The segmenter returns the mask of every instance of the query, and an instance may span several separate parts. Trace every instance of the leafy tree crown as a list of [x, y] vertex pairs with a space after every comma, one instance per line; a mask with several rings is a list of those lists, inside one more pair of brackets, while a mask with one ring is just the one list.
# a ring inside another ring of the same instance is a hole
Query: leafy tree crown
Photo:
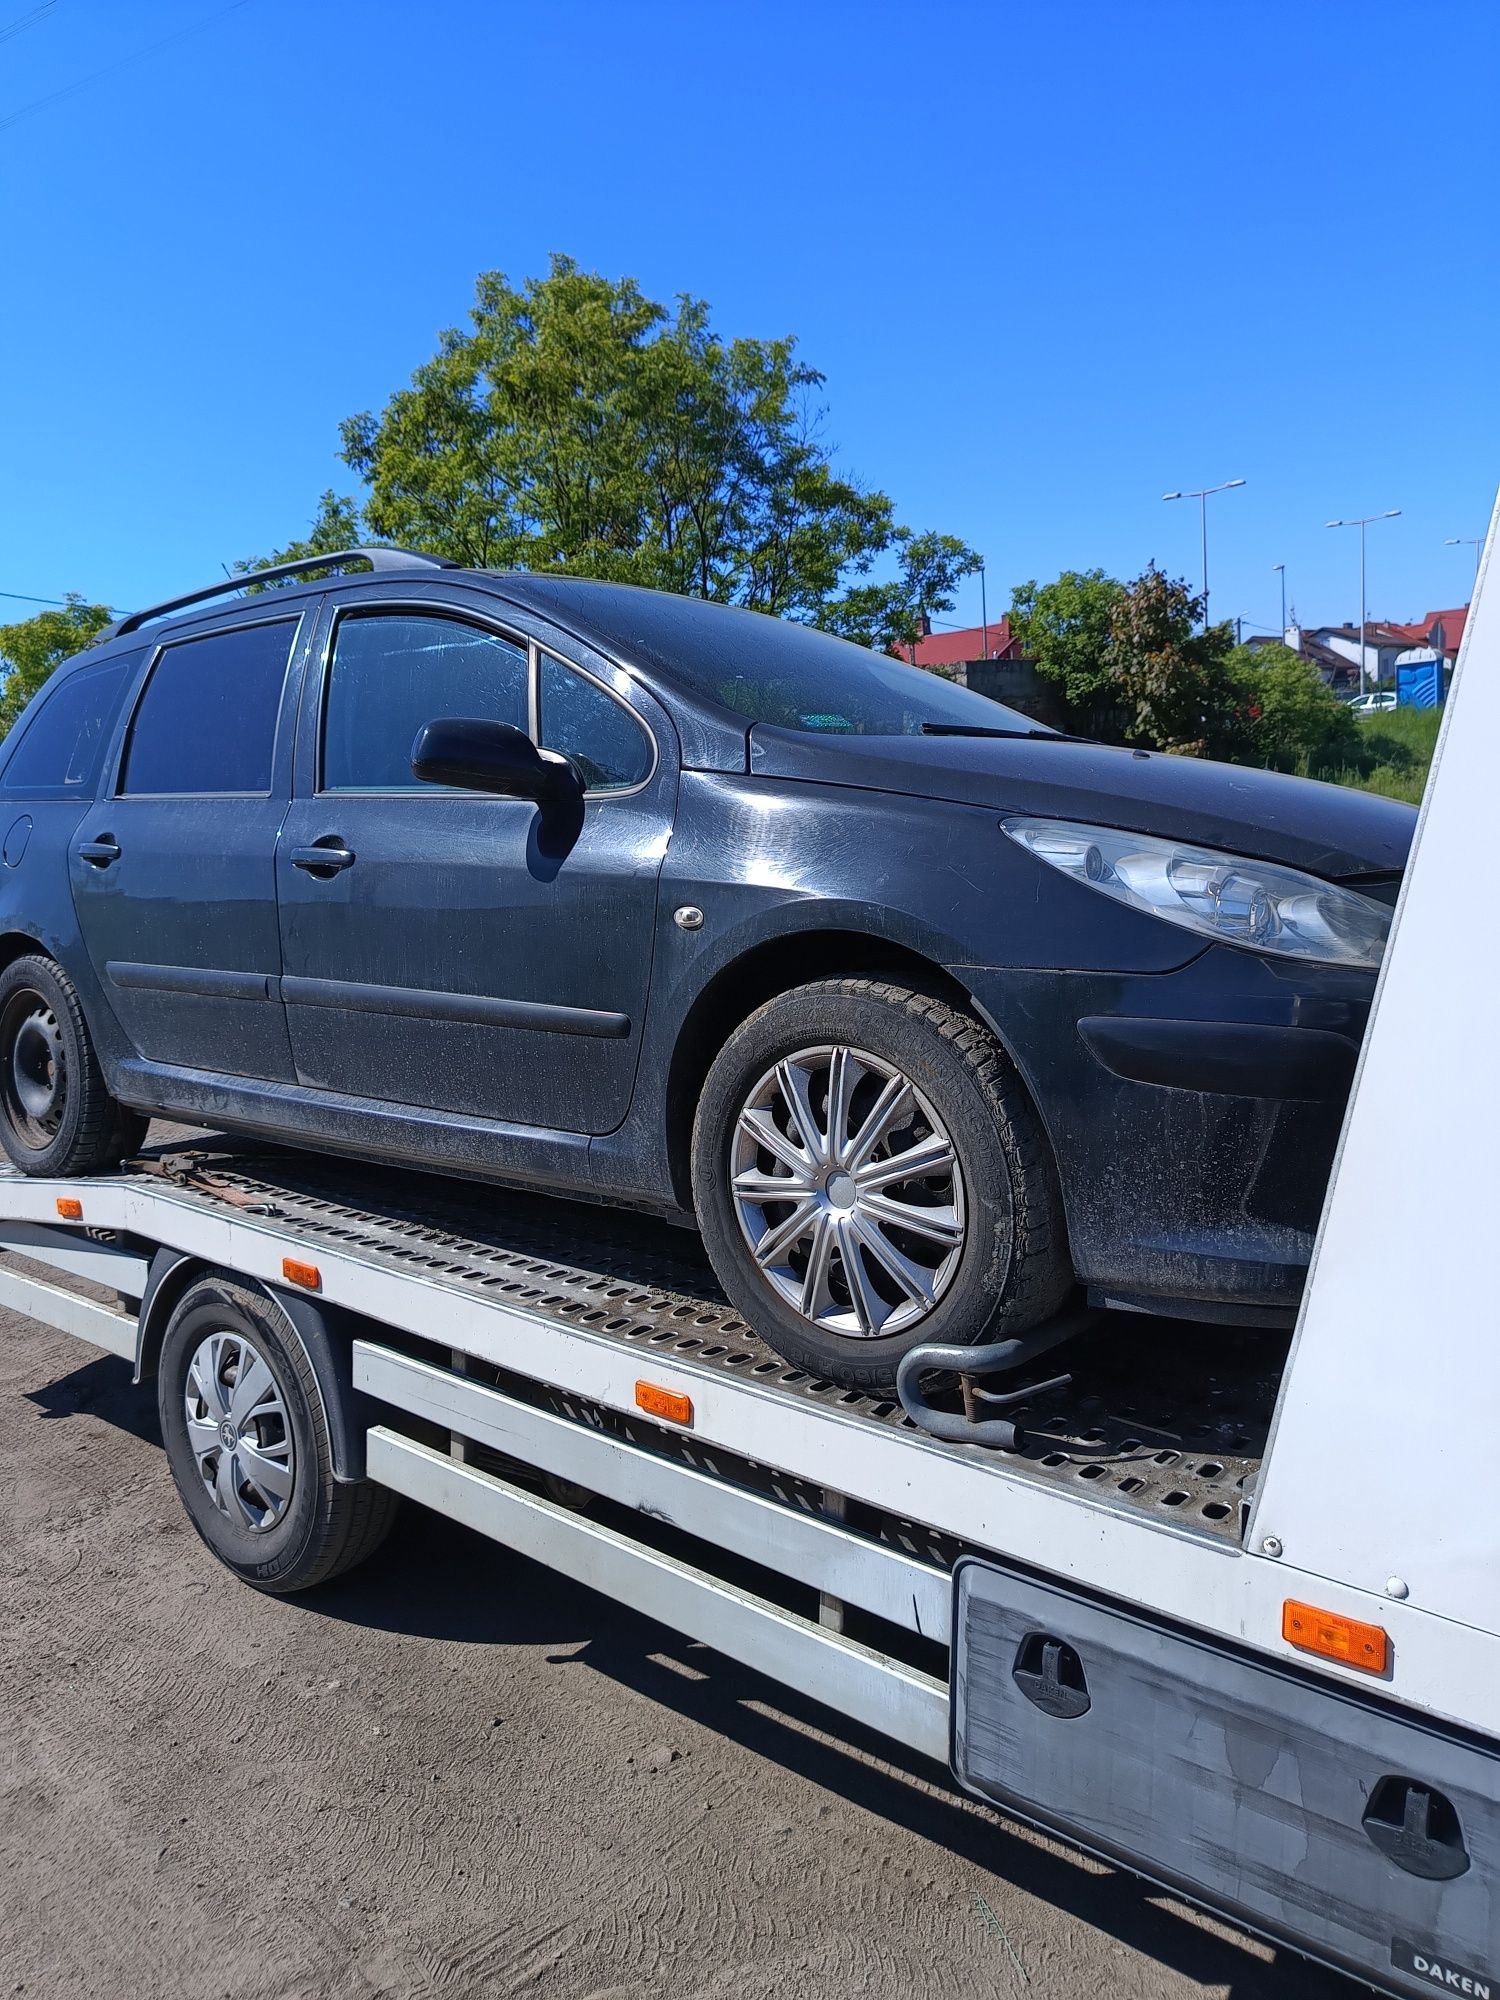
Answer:
[[381, 409], [351, 416], [341, 427], [342, 457], [366, 485], [363, 500], [325, 492], [310, 534], [272, 560], [326, 552], [367, 535], [482, 568], [552, 569], [650, 586], [816, 623], [891, 649], [912, 636], [922, 615], [950, 609], [958, 580], [978, 567], [979, 558], [952, 535], [913, 532], [897, 522], [891, 498], [838, 472], [823, 441], [822, 375], [800, 358], [794, 338], [726, 339], [714, 330], [706, 303], [683, 294], [670, 307], [647, 298], [634, 279], [609, 280], [556, 256], [548, 275], [514, 285], [499, 271], [480, 275], [468, 324], [441, 334], [437, 351]]

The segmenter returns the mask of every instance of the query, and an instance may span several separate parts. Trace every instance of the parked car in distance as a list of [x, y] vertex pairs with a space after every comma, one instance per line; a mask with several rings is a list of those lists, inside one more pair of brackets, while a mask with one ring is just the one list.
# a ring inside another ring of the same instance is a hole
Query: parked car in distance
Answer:
[[1282, 1326], [1295, 1310], [1415, 813], [1358, 790], [1069, 739], [959, 686], [802, 625], [602, 581], [468, 571], [395, 551], [355, 551], [261, 574], [279, 587], [223, 603], [228, 584], [126, 618], [54, 674], [0, 749], [0, 1140], [23, 1172], [65, 1175], [107, 1169], [137, 1146], [152, 1113], [322, 1149], [651, 1208], [697, 1223], [724, 1287], [750, 1326], [798, 1366], [854, 1386], [884, 1386], [917, 1341], [978, 1342], [1042, 1322], [1082, 1289], [1099, 1305]]
[[1355, 714], [1362, 717], [1374, 714], [1390, 712], [1398, 708], [1398, 694], [1391, 690], [1374, 690], [1354, 697], [1346, 704]]

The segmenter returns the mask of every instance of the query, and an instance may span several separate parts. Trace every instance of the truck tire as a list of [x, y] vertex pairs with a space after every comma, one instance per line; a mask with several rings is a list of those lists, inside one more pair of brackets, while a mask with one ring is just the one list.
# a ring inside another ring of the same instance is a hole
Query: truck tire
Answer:
[[245, 1581], [269, 1593], [288, 1594], [312, 1588], [366, 1559], [386, 1537], [397, 1510], [398, 1496], [371, 1482], [341, 1483], [335, 1481], [328, 1421], [313, 1367], [293, 1327], [269, 1300], [224, 1274], [210, 1273], [192, 1284], [175, 1307], [165, 1332], [158, 1364], [158, 1410], [170, 1471], [193, 1525], [214, 1555]]
[[1018, 1073], [986, 1027], [948, 1000], [879, 978], [845, 978], [799, 987], [769, 1000], [734, 1030], [711, 1068], [700, 1099], [693, 1139], [693, 1188], [699, 1225], [716, 1272], [745, 1321], [784, 1358], [820, 1378], [869, 1391], [889, 1391], [904, 1354], [926, 1342], [969, 1344], [1002, 1338], [1038, 1324], [1061, 1307], [1074, 1284], [1056, 1174], [1047, 1142]]
[[0, 975], [0, 1145], [23, 1173], [44, 1176], [80, 1175], [112, 1168], [144, 1141], [147, 1120], [116, 1102], [108, 1092], [74, 983], [55, 961], [36, 953], [14, 960]]

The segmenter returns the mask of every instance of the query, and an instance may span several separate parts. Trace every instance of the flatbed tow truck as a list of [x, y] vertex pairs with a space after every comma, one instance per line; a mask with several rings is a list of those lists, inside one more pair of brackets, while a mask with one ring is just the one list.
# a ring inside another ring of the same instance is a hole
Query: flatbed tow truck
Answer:
[[1295, 1335], [1284, 1337], [1112, 1315], [1010, 1370], [910, 1379], [904, 1406], [809, 1379], [763, 1347], [726, 1304], [691, 1236], [648, 1219], [201, 1135], [88, 1181], [0, 1176], [0, 1303], [118, 1355], [149, 1377], [178, 1300], [206, 1272], [225, 1274], [271, 1303], [315, 1375], [339, 1481], [373, 1481], [566, 1573], [951, 1769], [964, 1790], [1257, 1932], [1396, 1995], [1444, 1991], [1500, 2000], [1500, 1522], [1496, 1477], [1500, 1336], [1491, 1273], [1500, 1081], [1491, 1028], [1500, 954], [1473, 864], [1486, 850], [1487, 771], [1500, 730], [1500, 598], [1493, 527]]

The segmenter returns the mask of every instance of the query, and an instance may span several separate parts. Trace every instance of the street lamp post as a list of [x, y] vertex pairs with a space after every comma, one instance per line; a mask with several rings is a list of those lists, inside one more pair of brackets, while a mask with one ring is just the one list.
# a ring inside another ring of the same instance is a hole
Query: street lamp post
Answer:
[[1443, 546], [1473, 546], [1475, 550], [1475, 579], [1477, 584], [1480, 563], [1485, 537], [1476, 537], [1474, 538], [1446, 538]]
[[1242, 479], [1234, 479], [1213, 488], [1177, 491], [1162, 495], [1163, 501], [1171, 501], [1187, 498], [1198, 498], [1200, 502], [1200, 522], [1203, 616], [1204, 630], [1208, 628], [1208, 600], [1209, 596], [1206, 521], [1206, 499], [1213, 494], [1244, 486], [1246, 481]]
[[1273, 572], [1278, 574], [1280, 579], [1281, 599], [1281, 635], [1284, 644], [1287, 630], [1285, 563], [1279, 563], [1273, 566]]
[[1366, 562], [1365, 555], [1365, 532], [1368, 524], [1375, 521], [1400, 517], [1400, 509], [1356, 519], [1336, 519], [1324, 523], [1327, 528], [1358, 527], [1360, 543], [1360, 617], [1358, 647], [1359, 651], [1359, 687], [1361, 696], [1365, 693]]

